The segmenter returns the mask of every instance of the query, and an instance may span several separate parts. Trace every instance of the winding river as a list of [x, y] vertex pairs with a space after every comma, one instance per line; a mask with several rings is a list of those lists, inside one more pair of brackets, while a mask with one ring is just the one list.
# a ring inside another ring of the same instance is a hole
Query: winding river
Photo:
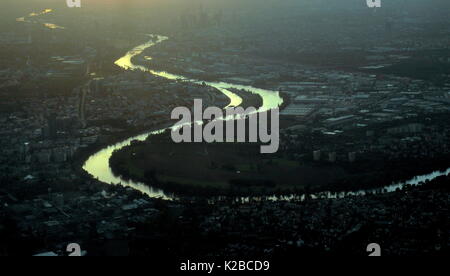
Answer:
[[[165, 193], [160, 189], [156, 189], [139, 182], [127, 181], [118, 176], [114, 175], [109, 165], [109, 160], [115, 150], [119, 150], [130, 145], [133, 140], [145, 141], [151, 135], [157, 134], [166, 130], [166, 128], [133, 137], [121, 142], [103, 149], [90, 157], [83, 166], [84, 170], [97, 179], [102, 182], [110, 184], [120, 185], [138, 190], [152, 198], [175, 199], [173, 195]], [[229, 98], [230, 102], [229, 107], [239, 106], [242, 102], [242, 98], [228, 90], [231, 88], [241, 89], [258, 95], [263, 99], [263, 104], [259, 112], [268, 110], [279, 107], [283, 102], [278, 92], [266, 90], [249, 86], [232, 84], [223, 82], [205, 82], [206, 84], [219, 90]], [[157, 36], [151, 35], [152, 39], [145, 43], [136, 47], [130, 51], [124, 56], [114, 63], [126, 70], [140, 70], [145, 71], [157, 76], [172, 80], [177, 80], [188, 81], [199, 84], [204, 82], [165, 72], [155, 71], [141, 65], [136, 65], [132, 63], [132, 58], [141, 54], [147, 49], [168, 39], [166, 36]], [[418, 185], [425, 181], [434, 179], [440, 176], [450, 174], [450, 168], [444, 172], [435, 172], [425, 175], [417, 176], [410, 180], [403, 183], [395, 183], [389, 186], [378, 189], [367, 190], [363, 190], [347, 193], [341, 193], [323, 192], [312, 195], [312, 198], [341, 198], [348, 195], [359, 196], [363, 196], [369, 193], [378, 192], [392, 192], [406, 185]], [[271, 197], [272, 200], [290, 200], [294, 196], [287, 196], [280, 198]]]
[[[220, 91], [229, 98], [230, 103], [224, 108], [231, 107], [236, 107], [242, 104], [243, 99], [228, 89], [234, 88], [247, 91], [251, 93], [259, 95], [262, 99], [262, 105], [257, 112], [261, 112], [277, 108], [283, 103], [283, 99], [280, 97], [279, 92], [262, 89], [244, 85], [240, 85], [223, 82], [205, 82], [165, 72], [152, 70], [142, 65], [137, 65], [132, 62], [133, 58], [141, 54], [147, 49], [168, 39], [168, 37], [156, 35], [149, 35], [150, 39], [149, 41], [134, 48], [128, 52], [114, 63], [126, 70], [141, 70], [157, 76], [171, 80], [187, 81], [198, 84], [205, 84], [215, 88]], [[138, 190], [152, 198], [174, 199], [174, 196], [163, 192], [162, 190], [153, 188], [143, 183], [125, 180], [118, 176], [114, 175], [109, 165], [109, 160], [115, 150], [119, 150], [130, 145], [133, 140], [144, 141], [151, 135], [158, 134], [168, 129], [163, 127], [163, 129], [152, 131], [144, 134], [129, 138], [123, 141], [105, 148], [91, 156], [84, 164], [83, 169], [95, 178], [102, 182], [115, 185], [120, 185]]]
[[[187, 81], [198, 84], [205, 84], [215, 88], [228, 97], [230, 102], [227, 107], [236, 107], [242, 104], [243, 99], [236, 94], [230, 91], [231, 88], [243, 90], [261, 96], [263, 104], [257, 112], [262, 112], [279, 107], [284, 102], [278, 92], [257, 88], [250, 86], [234, 84], [223, 82], [205, 82], [165, 72], [153, 70], [142, 65], [137, 65], [132, 62], [133, 58], [141, 54], [147, 49], [162, 42], [166, 41], [168, 37], [156, 35], [149, 35], [150, 39], [149, 41], [138, 46], [128, 52], [114, 63], [126, 70], [141, 70], [157, 76], [171, 80], [178, 80]], [[166, 193], [162, 190], [153, 188], [143, 183], [132, 181], [127, 181], [118, 176], [114, 175], [109, 165], [109, 161], [114, 151], [119, 150], [130, 145], [133, 140], [145, 141], [149, 136], [159, 134], [169, 128], [163, 128], [132, 137], [103, 149], [90, 156], [82, 168], [94, 178], [105, 183], [115, 185], [119, 185], [137, 190], [152, 198], [160, 198], [168, 200], [177, 199], [174, 195]], [[430, 174], [417, 176], [408, 181], [401, 183], [394, 183], [391, 185], [377, 189], [363, 190], [347, 193], [341, 193], [323, 192], [312, 195], [311, 198], [341, 198], [349, 195], [354, 196], [363, 196], [369, 193], [378, 192], [392, 192], [406, 185], [419, 185], [428, 180], [432, 180], [438, 177], [450, 175], [450, 168], [445, 171], [436, 171]], [[39, 24], [38, 21], [30, 20], [30, 18], [37, 17], [54, 11], [50, 9], [46, 9], [38, 13], [32, 13], [27, 16], [15, 19], [20, 22]], [[44, 23], [43, 26], [51, 29], [63, 29], [65, 28], [51, 23]], [[286, 196], [284, 197], [272, 197], [268, 199], [277, 200], [288, 201], [294, 198], [294, 196]], [[240, 200], [249, 200], [249, 198], [240, 198]], [[151, 60], [151, 57], [146, 58]]]

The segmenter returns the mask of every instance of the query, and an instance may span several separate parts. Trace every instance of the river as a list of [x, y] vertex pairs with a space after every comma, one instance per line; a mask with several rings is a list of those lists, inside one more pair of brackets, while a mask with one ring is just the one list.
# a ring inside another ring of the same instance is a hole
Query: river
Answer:
[[[137, 65], [132, 62], [133, 58], [141, 54], [147, 49], [165, 41], [170, 38], [165, 36], [155, 35], [148, 35], [151, 39], [147, 42], [140, 45], [127, 52], [124, 56], [117, 60], [115, 64], [126, 70], [141, 70], [157, 76], [172, 80], [177, 80], [188, 81], [198, 84], [205, 84], [215, 88], [229, 98], [230, 102], [227, 107], [236, 107], [242, 104], [242, 98], [229, 90], [231, 88], [243, 90], [261, 96], [263, 104], [257, 112], [261, 112], [280, 107], [283, 101], [278, 92], [257, 88], [250, 86], [234, 84], [223, 82], [205, 82], [166, 72], [153, 70], [142, 65]], [[105, 183], [115, 185], [119, 185], [137, 190], [152, 198], [160, 198], [168, 200], [177, 199], [174, 195], [167, 193], [160, 189], [153, 188], [143, 183], [125, 180], [120, 177], [114, 175], [109, 165], [109, 161], [114, 151], [119, 150], [130, 145], [133, 140], [144, 141], [151, 135], [159, 134], [168, 129], [164, 128], [132, 137], [103, 149], [90, 156], [82, 168], [94, 178]], [[408, 181], [401, 183], [394, 183], [388, 186], [377, 189], [363, 190], [347, 193], [341, 193], [323, 192], [311, 195], [312, 198], [341, 198], [348, 195], [355, 196], [363, 196], [369, 193], [378, 192], [392, 192], [406, 185], [419, 185], [425, 181], [434, 179], [440, 176], [448, 176], [450, 173], [450, 168], [445, 171], [436, 171], [430, 174], [417, 176]], [[54, 11], [50, 9], [46, 9], [38, 13], [32, 13], [25, 17], [17, 18], [17, 22], [22, 22], [39, 24], [38, 21], [29, 20], [29, 18], [37, 17]], [[272, 200], [279, 200], [288, 201], [297, 196], [287, 196], [283, 197], [268, 197]], [[51, 29], [63, 29], [65, 28], [51, 23], [43, 23], [44, 26]], [[249, 198], [239, 198], [244, 201], [249, 200]], [[146, 58], [151, 61], [151, 56]]]
[[[136, 47], [129, 51], [122, 57], [115, 62], [116, 65], [121, 67], [126, 70], [141, 70], [157, 76], [171, 80], [176, 80], [187, 81], [198, 84], [205, 84], [215, 88], [220, 91], [229, 98], [230, 103], [224, 108], [231, 107], [236, 107], [242, 104], [243, 99], [228, 89], [234, 88], [242, 90], [259, 95], [262, 99], [262, 105], [257, 112], [265, 111], [280, 107], [283, 102], [279, 92], [267, 90], [250, 86], [234, 84], [223, 82], [205, 82], [200, 80], [190, 79], [183, 76], [173, 74], [166, 72], [153, 70], [142, 65], [137, 65], [132, 62], [133, 58], [141, 54], [147, 49], [165, 41], [168, 37], [156, 35], [148, 35], [151, 39], [147, 42]], [[83, 169], [95, 178], [102, 182], [115, 185], [120, 185], [138, 190], [152, 198], [175, 199], [173, 195], [165, 193], [160, 189], [156, 189], [139, 182], [125, 180], [118, 176], [114, 175], [109, 165], [109, 161], [114, 151], [119, 150], [130, 145], [133, 140], [144, 141], [151, 135], [158, 134], [168, 129], [164, 128], [140, 135], [126, 139], [126, 140], [110, 146], [103, 149], [91, 156], [84, 164]]]
[[45, 27], [49, 29], [65, 29], [64, 27], [57, 25], [53, 23], [49, 23], [41, 22], [38, 20], [34, 20], [33, 18], [41, 17], [42, 16], [53, 12], [53, 10], [51, 9], [45, 9], [40, 12], [33, 12], [26, 16], [18, 18], [15, 20], [18, 22], [30, 23], [35, 24], [41, 24]]
[[[115, 150], [119, 150], [130, 145], [133, 140], [145, 141], [150, 135], [159, 134], [167, 129], [161, 129], [137, 136], [133, 137], [121, 142], [103, 149], [90, 157], [83, 166], [84, 170], [97, 179], [102, 182], [110, 184], [120, 185], [138, 190], [152, 198], [174, 199], [175, 197], [171, 194], [166, 193], [162, 190], [153, 188], [143, 183], [132, 181], [127, 181], [118, 176], [114, 175], [109, 165], [109, 160]], [[262, 98], [263, 104], [259, 111], [264, 111], [279, 107], [283, 102], [278, 92], [242, 85], [233, 84], [222, 82], [204, 82], [210, 86], [216, 88], [228, 97], [230, 101], [228, 107], [235, 106], [239, 106], [242, 102], [242, 98], [228, 90], [231, 88], [241, 89], [258, 95]], [[126, 70], [140, 70], [145, 71], [157, 76], [172, 80], [177, 80], [188, 81], [199, 84], [204, 83], [201, 81], [192, 79], [166, 72], [154, 71], [142, 65], [137, 65], [133, 64], [132, 59], [141, 54], [147, 49], [168, 39], [168, 37], [151, 35], [152, 39], [145, 43], [136, 47], [114, 63]], [[444, 172], [434, 172], [430, 174], [415, 177], [412, 179], [403, 183], [396, 183], [379, 189], [363, 190], [347, 193], [341, 193], [323, 192], [312, 195], [312, 198], [341, 198], [348, 195], [361, 196], [375, 192], [392, 192], [406, 185], [418, 185], [427, 180], [431, 180], [437, 177], [450, 174], [450, 168]], [[281, 198], [269, 197], [269, 199], [276, 200], [290, 200], [295, 196], [287, 196]], [[243, 198], [244, 202], [249, 198]]]

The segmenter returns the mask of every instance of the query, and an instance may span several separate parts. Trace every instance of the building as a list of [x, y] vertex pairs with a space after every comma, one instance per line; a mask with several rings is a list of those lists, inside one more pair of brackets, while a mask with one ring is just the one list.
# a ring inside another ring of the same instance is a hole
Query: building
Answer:
[[316, 108], [312, 105], [307, 105], [291, 104], [282, 111], [281, 112], [280, 114], [284, 116], [297, 116], [302, 117], [310, 115], [315, 109]]
[[334, 163], [335, 163], [337, 159], [337, 155], [336, 152], [330, 152], [329, 155], [329, 162]]
[[86, 95], [88, 92], [88, 88], [82, 87], [84, 88], [81, 88], [78, 95], [79, 99], [78, 108], [78, 117], [82, 128], [86, 128], [87, 124], [86, 123], [85, 115], [86, 103]]
[[57, 116], [54, 112], [47, 117], [47, 122], [48, 138], [53, 140], [57, 138]]
[[414, 133], [419, 133], [423, 131], [424, 126], [423, 124], [411, 123], [413, 124], [409, 124], [391, 128], [390, 127], [387, 131], [387, 133], [392, 135], [395, 134]]
[[48, 150], [43, 150], [35, 154], [35, 158], [37, 162], [42, 164], [49, 163], [50, 163], [51, 159], [51, 152]]
[[320, 161], [321, 159], [321, 151], [319, 150], [315, 151], [314, 150], [313, 155], [314, 161]]
[[64, 205], [64, 196], [65, 195], [57, 193], [59, 194], [53, 194], [52, 199], [54, 206], [56, 206], [60, 208], [62, 208]]
[[356, 160], [356, 153], [354, 152], [350, 152], [348, 155], [349, 162], [354, 163]]
[[337, 126], [341, 126], [352, 122], [356, 120], [358, 118], [354, 115], [346, 115], [348, 116], [343, 116], [339, 117], [331, 118], [325, 120], [324, 123], [327, 126], [333, 127]]

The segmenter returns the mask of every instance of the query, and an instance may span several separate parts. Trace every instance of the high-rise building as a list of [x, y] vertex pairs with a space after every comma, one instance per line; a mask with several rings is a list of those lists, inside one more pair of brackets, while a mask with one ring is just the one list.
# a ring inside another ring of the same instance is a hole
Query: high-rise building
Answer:
[[329, 155], [329, 162], [334, 163], [335, 163], [337, 159], [337, 155], [336, 152], [330, 152]]
[[47, 118], [48, 137], [49, 138], [53, 140], [57, 138], [57, 116], [55, 113], [51, 113]]
[[89, 88], [89, 84], [88, 87], [84, 87], [79, 90], [78, 97], [78, 102], [79, 100], [78, 107], [78, 117], [82, 128], [85, 128], [87, 125], [85, 117], [85, 109], [86, 93], [87, 95]]
[[313, 155], [314, 161], [320, 161], [321, 159], [321, 151], [319, 150], [317, 150], [313, 152]]
[[352, 163], [356, 161], [356, 154], [355, 152], [351, 152], [348, 154], [349, 162], [350, 162]]

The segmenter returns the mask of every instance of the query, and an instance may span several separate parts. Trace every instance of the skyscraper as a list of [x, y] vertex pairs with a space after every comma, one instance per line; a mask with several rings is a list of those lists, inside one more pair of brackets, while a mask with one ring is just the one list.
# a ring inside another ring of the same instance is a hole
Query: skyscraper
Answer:
[[55, 113], [51, 113], [47, 118], [48, 136], [49, 138], [53, 140], [57, 138], [57, 116]]
[[78, 117], [82, 128], [85, 128], [87, 124], [86, 125], [85, 114], [85, 107], [86, 95], [88, 91], [89, 87], [89, 85], [85, 86], [87, 87], [82, 87], [79, 92], [78, 96], [79, 100], [78, 113]]

